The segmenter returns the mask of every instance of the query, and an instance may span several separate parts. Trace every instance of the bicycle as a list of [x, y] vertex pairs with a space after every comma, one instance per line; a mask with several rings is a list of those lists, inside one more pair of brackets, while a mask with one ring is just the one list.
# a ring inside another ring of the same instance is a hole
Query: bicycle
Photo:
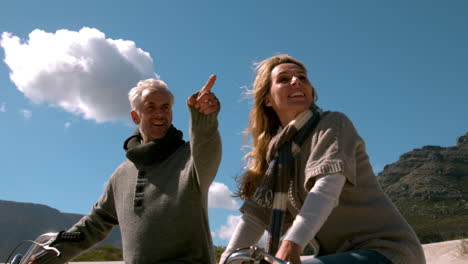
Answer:
[[[33, 256], [41, 250], [47, 250], [54, 251], [59, 257], [60, 251], [53, 246], [64, 241], [79, 242], [84, 239], [84, 235], [80, 232], [68, 232], [62, 231], [57, 233], [46, 233], [39, 236], [33, 241], [29, 240], [23, 241], [13, 250], [6, 260], [5, 264], [27, 264], [31, 261]], [[263, 250], [262, 248], [255, 246], [240, 248], [231, 253], [223, 264], [258, 264], [267, 263], [271, 264], [275, 263], [284, 264], [291, 264], [291, 262], [279, 259]], [[23, 242], [31, 242], [32, 244], [24, 255], [20, 254], [16, 254], [13, 258], [11, 262], [8, 262], [12, 255]], [[302, 264], [307, 264], [310, 262], [306, 261], [311, 257], [301, 257]]]
[[[60, 251], [53, 246], [59, 243], [67, 241], [76, 242], [81, 242], [84, 238], [84, 234], [80, 232], [68, 232], [62, 231], [60, 232], [56, 232], [46, 233], [39, 236], [34, 241], [30, 240], [26, 240], [19, 243], [12, 251], [6, 260], [5, 264], [27, 264], [31, 261], [33, 256], [41, 250], [47, 250], [54, 251], [59, 257]], [[10, 263], [8, 262], [13, 254], [20, 245], [25, 242], [31, 242], [32, 244], [29, 248], [27, 252], [23, 255], [19, 253], [14, 256]]]
[[[223, 264], [271, 264], [275, 263], [284, 264], [290, 264], [292, 263], [278, 258], [268, 253], [260, 247], [254, 246], [250, 247], [240, 248], [231, 253], [226, 259]], [[302, 264], [306, 264], [310, 263], [308, 260], [312, 259], [312, 256], [302, 256], [301, 258]]]

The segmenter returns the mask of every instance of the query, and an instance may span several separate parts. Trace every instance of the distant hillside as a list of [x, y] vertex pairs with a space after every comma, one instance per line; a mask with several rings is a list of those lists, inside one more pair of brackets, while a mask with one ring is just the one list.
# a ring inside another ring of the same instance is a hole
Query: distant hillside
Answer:
[[[68, 229], [83, 216], [78, 214], [63, 213], [53, 208], [44, 205], [28, 203], [23, 203], [0, 200], [0, 263], [4, 262], [6, 258], [16, 245], [23, 240], [33, 240], [41, 234], [48, 232], [56, 232]], [[103, 242], [121, 248], [121, 244], [120, 231], [115, 227], [108, 238]], [[27, 247], [23, 246], [23, 252]]]
[[383, 171], [377, 177], [387, 195], [393, 200], [415, 230], [423, 243], [435, 242], [468, 237], [468, 133], [457, 139], [457, 145], [450, 147], [426, 146], [401, 155], [399, 160], [392, 164], [385, 166]]

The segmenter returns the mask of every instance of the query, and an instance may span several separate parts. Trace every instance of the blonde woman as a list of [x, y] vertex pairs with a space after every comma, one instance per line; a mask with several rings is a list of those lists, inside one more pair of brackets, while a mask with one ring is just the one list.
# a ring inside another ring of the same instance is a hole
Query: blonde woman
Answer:
[[307, 76], [307, 70], [303, 63], [287, 55], [278, 55], [266, 59], [257, 65], [257, 73], [252, 92], [254, 100], [246, 133], [252, 137], [252, 151], [247, 154], [248, 162], [246, 172], [240, 177], [238, 194], [244, 201], [241, 211], [243, 215], [222, 258], [221, 263], [236, 249], [256, 244], [267, 228], [270, 233], [269, 251], [278, 257], [296, 264], [301, 263], [300, 255], [307, 243], [313, 245], [316, 255], [311, 263], [426, 263], [420, 242], [412, 229], [380, 187], [371, 167], [363, 139], [359, 136], [352, 123], [343, 113], [322, 110], [315, 105], [317, 94]]

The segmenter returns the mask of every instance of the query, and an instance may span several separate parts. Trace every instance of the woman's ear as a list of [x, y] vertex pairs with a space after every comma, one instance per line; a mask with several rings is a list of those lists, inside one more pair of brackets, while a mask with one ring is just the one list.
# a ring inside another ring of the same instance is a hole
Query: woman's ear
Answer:
[[270, 96], [268, 95], [266, 95], [264, 99], [264, 104], [265, 106], [269, 107], [273, 106], [271, 104]]
[[131, 116], [131, 117], [133, 121], [136, 125], [139, 125], [140, 121], [139, 115], [138, 115], [137, 111], [133, 110], [130, 112]]

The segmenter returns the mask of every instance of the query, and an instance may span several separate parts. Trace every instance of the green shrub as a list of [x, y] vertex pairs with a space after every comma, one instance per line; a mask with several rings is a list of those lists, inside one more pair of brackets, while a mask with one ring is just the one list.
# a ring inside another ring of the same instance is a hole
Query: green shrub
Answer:
[[73, 261], [122, 261], [123, 257], [122, 250], [109, 244], [104, 244], [102, 245], [94, 248], [73, 259]]

